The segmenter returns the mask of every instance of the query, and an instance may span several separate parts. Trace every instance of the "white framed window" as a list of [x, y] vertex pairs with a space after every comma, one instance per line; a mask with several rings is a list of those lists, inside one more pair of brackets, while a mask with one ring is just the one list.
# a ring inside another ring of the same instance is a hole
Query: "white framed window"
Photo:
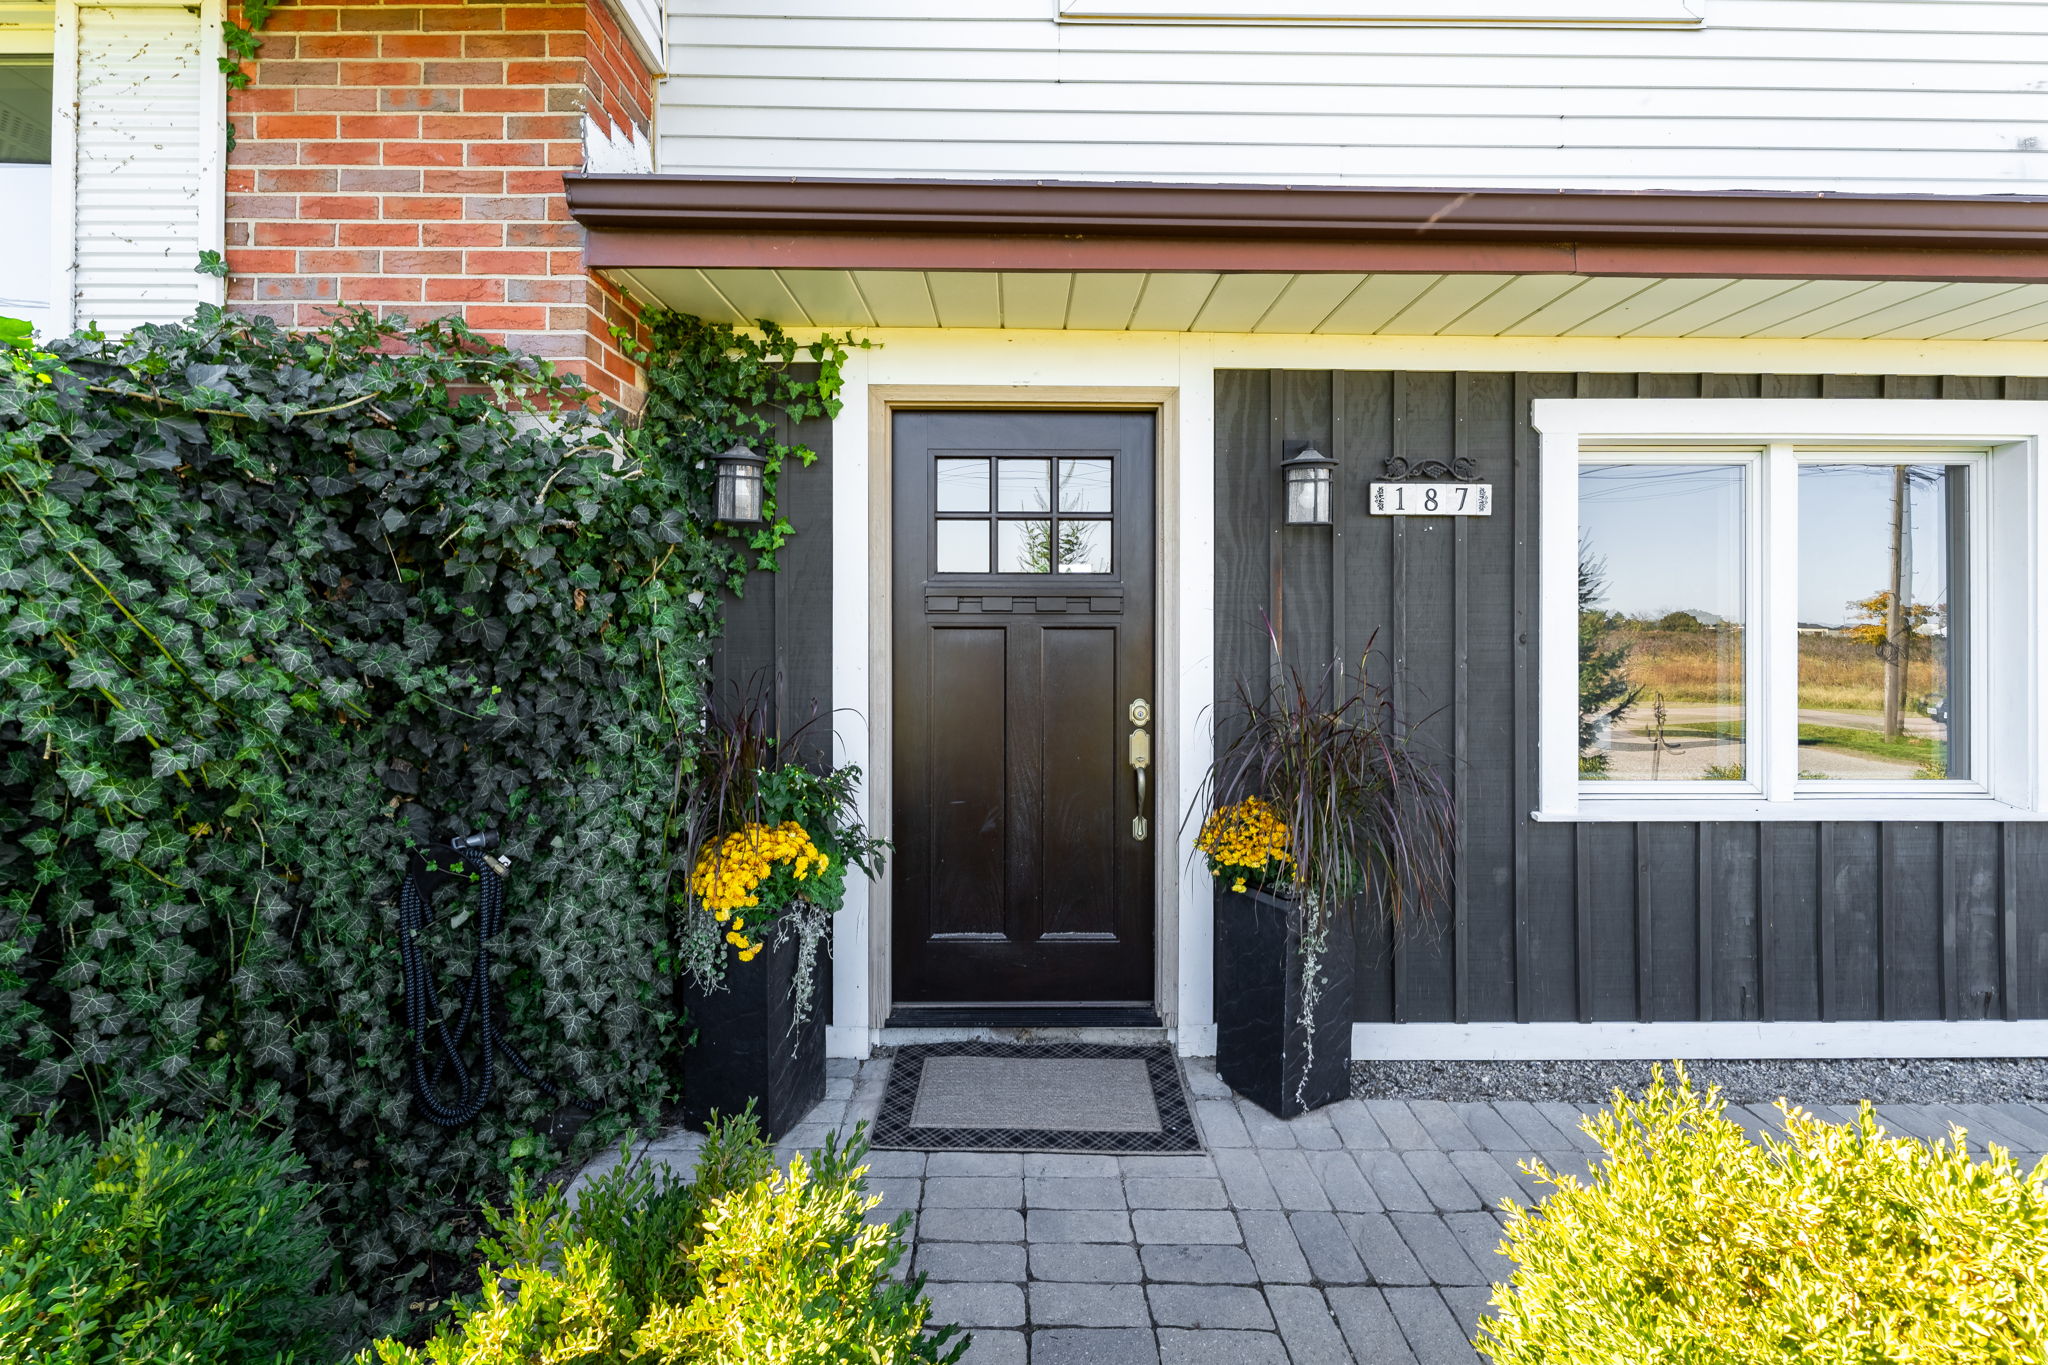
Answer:
[[1370, 0], [1058, 0], [1057, 20], [1070, 23], [1183, 24], [1367, 24], [1399, 26], [1443, 25], [1577, 27], [1696, 27], [1703, 21], [1696, 4], [1683, 0], [1403, 0], [1399, 3], [1374, 3]]
[[0, 314], [26, 319], [47, 335], [55, 319], [53, 300], [57, 273], [53, 237], [54, 207], [53, 136], [56, 103], [55, 6], [26, 11], [21, 22], [0, 26], [0, 199], [8, 208], [0, 217], [0, 258], [9, 264], [0, 274]]
[[1532, 412], [1540, 438], [1538, 710], [1539, 819], [2015, 819], [2041, 814], [2048, 759], [2042, 685], [2048, 674], [2047, 580], [2048, 486], [2041, 467], [2048, 403], [1892, 400], [1537, 400]]

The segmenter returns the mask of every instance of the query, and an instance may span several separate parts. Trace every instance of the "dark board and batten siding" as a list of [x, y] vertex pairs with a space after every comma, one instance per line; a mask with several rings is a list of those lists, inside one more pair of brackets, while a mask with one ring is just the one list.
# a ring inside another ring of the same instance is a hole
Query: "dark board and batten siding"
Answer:
[[[1237, 681], [1270, 676], [1269, 618], [1281, 624], [1288, 658], [1307, 669], [1372, 648], [1371, 669], [1449, 762], [1463, 813], [1457, 894], [1395, 937], [1363, 935], [1359, 964], [1361, 1021], [1825, 1020], [2038, 1018], [2048, 1016], [2048, 825], [1941, 822], [1535, 823], [1536, 436], [1528, 421], [1534, 398], [1718, 397], [2048, 399], [2048, 380], [1988, 377], [1267, 371], [1220, 371], [1216, 377], [1216, 506], [1216, 592], [1217, 700], [1225, 715]], [[1364, 489], [1394, 454], [1411, 460], [1470, 456], [1497, 498], [1491, 518], [1371, 518]], [[1282, 528], [1276, 469], [1285, 441], [1307, 439], [1339, 460], [1336, 527]]]
[[751, 571], [746, 577], [741, 595], [725, 597], [723, 634], [712, 649], [711, 683], [720, 701], [758, 689], [769, 690], [782, 733], [793, 733], [817, 717], [802, 734], [802, 753], [810, 761], [830, 761], [833, 723], [831, 683], [832, 481], [830, 470], [831, 422], [823, 417], [794, 423], [778, 414], [776, 436], [783, 444], [801, 444], [821, 457], [808, 467], [791, 460], [778, 475], [778, 511], [795, 529], [778, 555], [780, 572]]

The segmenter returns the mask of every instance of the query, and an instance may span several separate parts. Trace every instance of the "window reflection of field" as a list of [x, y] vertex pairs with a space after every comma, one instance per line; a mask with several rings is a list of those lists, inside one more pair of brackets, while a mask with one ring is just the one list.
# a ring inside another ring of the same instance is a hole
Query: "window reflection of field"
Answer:
[[[1799, 640], [1799, 767], [1803, 779], [1894, 780], [1943, 775], [1948, 728], [1944, 720], [1946, 640], [1939, 638], [1915, 638], [1910, 652], [1903, 738], [1888, 741], [1883, 734], [1884, 663], [1871, 645], [1839, 635], [1807, 634]], [[1685, 780], [1742, 775], [1742, 707], [1731, 698], [1731, 656], [1740, 653], [1722, 633], [1624, 627], [1616, 634], [1630, 645], [1626, 672], [1631, 684], [1643, 688], [1639, 703], [1603, 736], [1609, 781]], [[1664, 708], [1661, 748], [1654, 710], [1661, 696]]]

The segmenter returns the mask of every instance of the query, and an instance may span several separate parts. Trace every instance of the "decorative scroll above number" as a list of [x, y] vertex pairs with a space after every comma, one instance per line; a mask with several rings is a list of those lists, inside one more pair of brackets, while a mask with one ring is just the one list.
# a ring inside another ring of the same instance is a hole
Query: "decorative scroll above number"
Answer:
[[1470, 457], [1458, 456], [1448, 460], [1432, 459], [1410, 461], [1402, 457], [1386, 457], [1383, 462], [1383, 477], [1388, 480], [1401, 480], [1414, 479], [1432, 481], [1452, 480], [1465, 481], [1477, 481], [1480, 472], [1477, 462]]

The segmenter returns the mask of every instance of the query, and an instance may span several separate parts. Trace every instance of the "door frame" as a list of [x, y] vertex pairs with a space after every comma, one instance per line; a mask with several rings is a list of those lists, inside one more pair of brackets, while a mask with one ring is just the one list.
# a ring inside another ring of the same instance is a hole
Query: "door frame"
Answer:
[[[867, 706], [869, 741], [866, 784], [871, 827], [884, 838], [893, 838], [894, 694], [894, 561], [893, 434], [895, 413], [917, 409], [990, 410], [1050, 409], [1151, 412], [1154, 416], [1154, 761], [1154, 1005], [1168, 1029], [1178, 1024], [1179, 916], [1178, 813], [1168, 822], [1160, 799], [1180, 791], [1180, 754], [1174, 741], [1182, 717], [1177, 665], [1180, 649], [1178, 554], [1178, 388], [1170, 386], [944, 385], [880, 384], [868, 386], [869, 654]], [[871, 881], [868, 899], [868, 1028], [879, 1031], [893, 1009], [893, 866]]]

